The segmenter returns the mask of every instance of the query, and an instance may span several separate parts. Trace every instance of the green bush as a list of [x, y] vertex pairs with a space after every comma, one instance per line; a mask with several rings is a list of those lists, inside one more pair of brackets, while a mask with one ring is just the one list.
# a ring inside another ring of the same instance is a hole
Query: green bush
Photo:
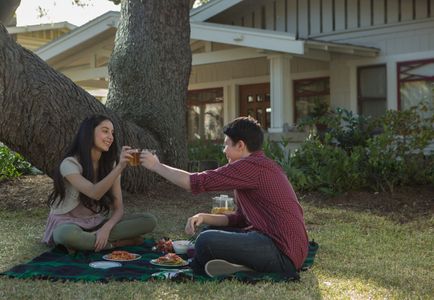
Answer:
[[349, 155], [341, 148], [331, 145], [322, 143], [317, 136], [311, 136], [295, 151], [291, 154], [287, 147], [289, 141], [275, 142], [266, 141], [264, 144], [264, 153], [270, 158], [276, 161], [282, 167], [295, 189], [299, 191], [313, 191], [317, 190], [329, 195], [333, 195], [341, 193], [351, 189], [357, 189], [364, 185], [364, 175], [360, 170], [360, 163], [364, 154], [363, 148], [358, 148]]
[[222, 144], [211, 141], [196, 140], [188, 144], [188, 157], [190, 161], [217, 161], [219, 166], [223, 165], [227, 163], [226, 157], [223, 152], [223, 148]]
[[263, 146], [264, 154], [278, 163], [291, 181], [292, 185], [299, 190], [309, 190], [310, 184], [306, 175], [303, 171], [292, 165], [293, 161], [291, 157], [292, 155], [288, 148], [289, 140], [283, 139], [279, 142], [267, 140], [265, 141]]
[[[292, 184], [297, 190], [316, 191], [331, 195], [364, 188], [372, 189], [376, 191], [393, 191], [396, 186], [434, 184], [434, 153], [426, 156], [423, 151], [434, 138], [434, 114], [427, 112], [426, 106], [422, 105], [403, 111], [388, 111], [383, 117], [373, 120], [354, 115], [350, 112], [339, 108], [332, 114], [327, 115], [329, 119], [327, 132], [321, 136], [313, 134], [293, 153], [286, 151], [288, 141], [283, 139], [281, 143], [266, 142], [264, 146], [265, 154], [282, 166]], [[377, 134], [372, 134], [375, 127]]]
[[[365, 185], [364, 173], [359, 164], [363, 160], [364, 154], [363, 148], [357, 148], [350, 155], [341, 148], [331, 145], [321, 143], [319, 139], [315, 137], [306, 141], [291, 157], [291, 163], [293, 168], [298, 170], [287, 173], [289, 178], [296, 189], [309, 191], [316, 190], [329, 195], [335, 195], [350, 190], [359, 189]], [[303, 172], [305, 178], [298, 174]]]
[[351, 111], [346, 110], [341, 108], [337, 108], [334, 114], [331, 122], [328, 125], [329, 142], [336, 144], [341, 148], [350, 153], [356, 146], [366, 146], [367, 141], [370, 137], [372, 130], [375, 125], [371, 122], [370, 118], [355, 114]]
[[433, 155], [425, 156], [423, 151], [434, 138], [433, 121], [433, 117], [425, 117], [419, 112], [423, 110], [423, 105], [403, 111], [389, 111], [382, 117], [375, 121], [378, 126], [382, 125], [383, 133], [368, 140], [367, 143], [368, 158], [365, 166], [368, 178], [375, 190], [387, 190], [392, 192], [396, 186], [426, 184], [432, 182]]
[[29, 174], [32, 172], [32, 168], [31, 164], [26, 161], [20, 154], [12, 151], [9, 148], [2, 144], [0, 144], [0, 181], [7, 179], [15, 178], [25, 174]]

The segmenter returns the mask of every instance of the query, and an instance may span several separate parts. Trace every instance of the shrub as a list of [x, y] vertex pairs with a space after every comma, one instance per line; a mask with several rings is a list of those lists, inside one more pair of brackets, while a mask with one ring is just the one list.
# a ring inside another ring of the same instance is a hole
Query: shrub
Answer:
[[[302, 144], [301, 148], [294, 152], [291, 158], [292, 162], [292, 167], [303, 173], [305, 178], [297, 174], [299, 172], [289, 172], [288, 176], [295, 187], [302, 190], [317, 190], [325, 194], [334, 195], [342, 193], [349, 190], [357, 190], [364, 186], [365, 182], [363, 171], [360, 166], [365, 154], [363, 148], [359, 147], [349, 154], [341, 148], [328, 144], [322, 144], [318, 139], [314, 137]], [[292, 178], [293, 174], [297, 177]]]
[[9, 148], [2, 144], [0, 144], [0, 181], [7, 179], [15, 178], [25, 174], [29, 174], [32, 172], [32, 168], [31, 164], [26, 161], [20, 154], [12, 151]]
[[288, 147], [289, 141], [288, 139], [283, 139], [279, 142], [268, 140], [265, 141], [263, 147], [265, 155], [278, 163], [286, 174], [288, 178], [296, 189], [303, 190], [308, 190], [309, 184], [308, 178], [303, 171], [297, 168], [292, 165], [293, 160], [291, 157], [291, 153]]
[[[409, 110], [401, 111], [388, 111], [384, 116], [374, 120], [355, 115], [351, 112], [339, 108], [332, 114], [328, 115], [328, 128], [325, 134], [312, 133], [299, 149], [290, 154], [287, 149], [288, 140], [283, 140], [279, 143], [267, 142], [264, 146], [265, 154], [281, 165], [294, 187], [298, 190], [312, 191], [317, 190], [326, 194], [332, 195], [363, 188], [370, 188], [376, 191], [388, 191], [393, 192], [396, 186], [428, 184], [434, 184], [434, 153], [425, 156], [424, 150], [434, 138], [434, 114], [429, 113], [426, 105], [422, 104]], [[378, 132], [374, 136], [374, 129]]]
[[367, 174], [369, 180], [376, 190], [387, 190], [392, 192], [396, 186], [405, 185], [426, 184], [432, 181], [433, 156], [424, 156], [424, 150], [434, 137], [433, 122], [433, 116], [427, 117], [420, 113], [423, 109], [423, 103], [419, 106], [403, 111], [389, 111], [382, 117], [375, 121], [378, 126], [382, 126], [383, 133], [368, 140], [367, 144], [368, 158], [366, 166]]
[[190, 161], [217, 161], [219, 166], [223, 165], [227, 163], [226, 157], [223, 152], [222, 144], [215, 142], [211, 141], [195, 140], [197, 141], [190, 142], [188, 146], [188, 157]]
[[370, 137], [375, 125], [371, 122], [371, 119], [361, 115], [357, 115], [350, 111], [341, 108], [337, 108], [333, 116], [334, 120], [328, 123], [328, 134], [330, 135], [329, 140], [332, 143], [337, 144], [341, 148], [350, 153], [356, 146], [366, 146], [367, 141]]

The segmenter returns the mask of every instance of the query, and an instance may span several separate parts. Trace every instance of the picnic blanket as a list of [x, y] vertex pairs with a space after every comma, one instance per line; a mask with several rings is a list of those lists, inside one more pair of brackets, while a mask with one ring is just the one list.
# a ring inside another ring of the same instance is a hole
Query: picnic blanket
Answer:
[[[109, 282], [110, 280], [121, 281], [141, 281], [166, 279], [183, 282], [192, 280], [200, 282], [214, 280], [221, 280], [229, 278], [240, 280], [240, 281], [253, 283], [264, 280], [276, 282], [280, 281], [295, 280], [299, 278], [288, 278], [280, 274], [270, 273], [261, 273], [239, 272], [228, 277], [210, 278], [210, 277], [193, 274], [188, 267], [167, 268], [151, 265], [150, 260], [160, 257], [164, 253], [152, 251], [154, 240], [145, 240], [143, 244], [139, 246], [123, 247], [118, 250], [124, 250], [141, 255], [140, 259], [132, 261], [122, 262], [122, 266], [106, 269], [100, 269], [89, 266], [91, 262], [99, 261], [103, 260], [102, 256], [112, 251], [102, 251], [98, 253], [91, 251], [80, 251], [73, 255], [69, 255], [64, 249], [57, 247], [40, 255], [27, 263], [18, 265], [7, 271], [0, 274], [7, 277], [26, 279], [41, 279], [57, 281], [76, 281], [99, 282]], [[318, 248], [318, 244], [310, 241], [309, 256], [303, 268], [308, 269], [313, 263], [316, 252]]]

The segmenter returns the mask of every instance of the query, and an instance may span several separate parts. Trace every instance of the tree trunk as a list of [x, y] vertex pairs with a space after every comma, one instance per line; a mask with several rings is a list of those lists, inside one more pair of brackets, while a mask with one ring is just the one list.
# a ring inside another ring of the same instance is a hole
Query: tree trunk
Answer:
[[[22, 154], [30, 163], [51, 176], [53, 171], [72, 139], [80, 123], [85, 117], [96, 113], [108, 115], [113, 119], [119, 146], [126, 145], [157, 150], [160, 158], [167, 163], [185, 167], [187, 161], [185, 111], [185, 102], [191, 65], [189, 14], [190, 0], [125, 0], [122, 7], [120, 23], [109, 68], [109, 72], [111, 79], [108, 103], [118, 114], [107, 108], [65, 76], [55, 71], [37, 56], [15, 43], [10, 37], [2, 24], [0, 26], [0, 140], [14, 150]], [[126, 169], [122, 177], [122, 187], [132, 192], [144, 191], [155, 179], [154, 175], [140, 167]]]
[[[129, 0], [122, 1], [121, 16], [117, 30], [115, 44], [109, 64], [109, 91], [107, 106], [113, 109], [125, 120], [129, 120], [140, 126], [149, 128], [161, 144], [165, 161], [179, 167], [185, 168], [187, 164], [186, 103], [189, 76], [191, 68], [190, 29], [189, 20], [190, 0]], [[145, 143], [137, 146], [149, 148]]]
[[[115, 114], [65, 76], [56, 72], [37, 56], [18, 45], [11, 38], [2, 24], [0, 26], [0, 140], [12, 149], [22, 154], [30, 163], [51, 176], [54, 169], [59, 163], [61, 157], [71, 142], [81, 122], [85, 117], [95, 113], [108, 115], [113, 119], [118, 140], [118, 146], [143, 144], [161, 151], [160, 145], [153, 135], [150, 130], [140, 128], [132, 123], [123, 121]], [[154, 175], [140, 167], [128, 167], [123, 176], [123, 187], [131, 192], [142, 191], [154, 181]]]
[[9, 25], [14, 16], [14, 14], [19, 5], [21, 0], [0, 0], [0, 23], [4, 23], [7, 27]]

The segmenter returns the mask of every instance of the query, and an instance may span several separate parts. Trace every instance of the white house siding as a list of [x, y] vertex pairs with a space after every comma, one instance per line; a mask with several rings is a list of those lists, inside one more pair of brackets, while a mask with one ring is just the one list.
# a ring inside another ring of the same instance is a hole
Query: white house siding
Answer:
[[385, 64], [387, 69], [387, 109], [397, 109], [398, 105], [397, 83], [396, 79], [397, 73], [397, 63], [402, 62], [423, 59], [430, 59], [434, 58], [434, 20], [426, 20], [419, 22], [412, 22], [406, 25], [402, 24], [386, 28], [373, 29], [368, 32], [360, 32], [336, 34], [323, 37], [324, 40], [331, 40], [343, 43], [347, 43], [377, 47], [381, 49], [379, 57], [373, 58], [361, 58], [337, 55], [333, 55], [330, 64], [330, 84], [332, 106], [339, 106], [357, 112], [357, 68], [363, 66]]
[[212, 18], [208, 21], [215, 23], [228, 24], [286, 32], [299, 38], [317, 38], [319, 35], [363, 29], [364, 30], [378, 26], [391, 25], [404, 22], [434, 18], [434, 0], [245, 0], [231, 9]]
[[269, 69], [268, 60], [265, 58], [261, 58], [257, 59], [251, 59], [214, 64], [201, 65], [197, 66], [193, 66], [189, 83], [192, 85], [200, 83], [210, 83], [211, 86], [213, 82], [225, 81], [240, 78], [257, 77], [267, 75], [269, 74]]
[[[320, 61], [306, 59], [298, 57], [294, 57], [291, 61], [291, 71], [292, 75], [294, 75], [298, 73], [305, 73], [312, 72], [325, 71], [329, 69], [329, 63]], [[298, 78], [296, 79], [300, 79], [302, 78]]]
[[[269, 76], [269, 60], [266, 58], [260, 58], [256, 59], [250, 59], [213, 64], [193, 66], [189, 83], [193, 85], [201, 83], [208, 83], [217, 82], [237, 79], [242, 78], [248, 78], [264, 76]], [[298, 73], [307, 74], [310, 72], [327, 71], [329, 68], [329, 63], [325, 62], [317, 61], [296, 57], [291, 60], [291, 74], [295, 75]]]
[[356, 101], [350, 101], [351, 97], [352, 99], [351, 90], [352, 83], [351, 76], [351, 69], [344, 58], [338, 57], [337, 59], [333, 59], [330, 63], [330, 96], [331, 106], [334, 108], [339, 107], [344, 108], [349, 110], [353, 110], [356, 105]]
[[344, 32], [319, 36], [318, 39], [328, 41], [366, 46], [380, 48], [380, 56], [396, 55], [396, 54], [434, 50], [434, 18], [421, 21], [413, 21], [386, 27], [384, 26], [363, 31], [359, 31], [348, 33]]

